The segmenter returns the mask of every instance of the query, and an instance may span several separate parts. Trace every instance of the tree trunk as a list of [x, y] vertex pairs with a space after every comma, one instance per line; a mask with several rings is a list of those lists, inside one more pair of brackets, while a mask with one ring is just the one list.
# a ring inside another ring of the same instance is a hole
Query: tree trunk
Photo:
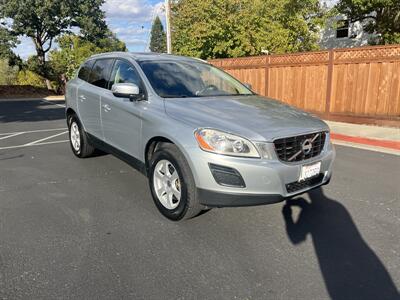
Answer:
[[45, 52], [43, 48], [43, 42], [39, 39], [41, 38], [35, 37], [37, 38], [32, 38], [34, 42], [37, 54], [38, 59], [39, 75], [43, 76], [45, 79], [46, 85], [48, 90], [54, 90], [52, 86], [51, 82], [48, 78], [48, 73], [46, 67]]
[[46, 81], [46, 85], [48, 90], [54, 90], [49, 79], [44, 80]]

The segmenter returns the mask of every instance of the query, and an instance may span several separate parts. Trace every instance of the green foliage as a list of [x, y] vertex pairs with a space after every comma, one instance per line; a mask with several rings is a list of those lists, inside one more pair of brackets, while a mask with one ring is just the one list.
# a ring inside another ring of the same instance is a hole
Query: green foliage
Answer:
[[4, 26], [0, 23], [0, 59], [7, 59], [10, 66], [17, 66], [21, 68], [23, 63], [22, 62], [21, 58], [15, 54], [12, 50], [19, 42], [18, 43], [17, 37], [13, 36], [9, 30]]
[[104, 52], [121, 51], [127, 51], [127, 49], [125, 43], [121, 41], [117, 38], [115, 34], [108, 30], [103, 38], [97, 38], [95, 42], [91, 42], [99, 49], [95, 51], [99, 51]]
[[54, 80], [54, 76], [53, 71], [51, 65], [47, 62], [43, 65], [41, 60], [35, 55], [29, 57], [23, 67], [24, 70], [28, 70], [37, 74], [45, 78], [50, 80]]
[[81, 37], [71, 34], [61, 36], [58, 40], [59, 49], [51, 51], [49, 56], [53, 74], [61, 81], [66, 81], [73, 77], [76, 70], [77, 70], [84, 60], [94, 54], [115, 51], [126, 51], [126, 47], [124, 43], [118, 40], [115, 36], [110, 34], [110, 36], [97, 41], [97, 45], [86, 40]]
[[0, 85], [8, 85], [15, 84], [18, 70], [18, 67], [14, 66], [9, 66], [9, 63], [7, 59], [0, 59]]
[[77, 10], [75, 13], [74, 26], [80, 27], [80, 32], [84, 39], [96, 44], [98, 40], [100, 40], [108, 37], [110, 33], [105, 21], [105, 13], [101, 10], [101, 6], [104, 4], [105, 0], [79, 0], [77, 1], [72, 1], [73, 5], [78, 5]]
[[198, 57], [205, 59], [210, 58], [236, 57], [262, 54], [262, 50], [266, 50], [270, 53], [282, 53], [313, 50], [318, 49], [319, 27], [324, 21], [324, 14], [318, 0], [208, 0], [201, 1], [194, 0], [178, 0], [172, 5], [173, 49], [175, 53]]
[[15, 47], [17, 44], [17, 39], [16, 37], [11, 35], [10, 31], [7, 28], [3, 27], [1, 23], [0, 24], [0, 58], [6, 59], [5, 58], [9, 59], [12, 55], [13, 53], [11, 49]]
[[30, 37], [34, 42], [37, 54], [37, 73], [48, 79], [53, 75], [49, 73], [50, 68], [46, 66], [45, 55], [50, 49], [55, 38], [64, 33], [69, 32], [72, 26], [80, 27], [83, 37], [89, 41], [95, 41], [107, 37], [108, 32], [104, 14], [104, 12], [100, 9], [105, 0], [76, 0], [72, 1], [36, 0], [0, 0], [0, 19], [4, 19], [8, 18], [12, 19], [11, 31], [14, 36], [24, 35]]
[[16, 83], [19, 85], [29, 85], [37, 87], [46, 87], [45, 80], [44, 78], [31, 71], [27, 70], [21, 70], [23, 71], [19, 71], [16, 79]]
[[375, 33], [379, 37], [371, 39], [370, 44], [393, 44], [400, 43], [400, 0], [340, 0], [336, 7], [337, 11], [347, 16], [351, 22], [360, 21], [364, 21], [364, 30], [369, 33]]
[[164, 30], [163, 26], [159, 17], [157, 16], [154, 21], [151, 31], [150, 50], [153, 52], [162, 53], [166, 53], [167, 51], [166, 38], [166, 34]]

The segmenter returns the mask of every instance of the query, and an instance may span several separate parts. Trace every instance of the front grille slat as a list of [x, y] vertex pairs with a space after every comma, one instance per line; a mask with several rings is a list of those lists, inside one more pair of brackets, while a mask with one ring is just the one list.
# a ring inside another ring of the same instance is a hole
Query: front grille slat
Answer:
[[[312, 158], [318, 156], [322, 151], [324, 147], [325, 143], [326, 136], [326, 132], [319, 132], [315, 133], [278, 139], [274, 141], [275, 150], [278, 157], [281, 161], [290, 162], [297, 162]], [[311, 141], [310, 151], [307, 153], [302, 150], [303, 144], [307, 140]], [[300, 153], [296, 156], [294, 155], [300, 151]]]

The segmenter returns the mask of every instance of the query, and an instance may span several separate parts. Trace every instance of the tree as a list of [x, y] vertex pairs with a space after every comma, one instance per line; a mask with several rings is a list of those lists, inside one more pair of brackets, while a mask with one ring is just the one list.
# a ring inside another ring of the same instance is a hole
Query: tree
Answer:
[[172, 6], [172, 40], [174, 52], [181, 54], [203, 58], [213, 58], [236, 57], [262, 54], [262, 50], [266, 50], [270, 53], [281, 53], [313, 50], [318, 49], [319, 29], [324, 20], [324, 14], [318, 0], [206, 0], [202, 1], [194, 0], [176, 0]]
[[83, 35], [89, 40], [95, 40], [99, 38], [104, 38], [107, 28], [104, 18], [104, 13], [100, 8], [105, 0], [67, 0], [63, 1], [45, 0], [0, 0], [0, 18], [8, 18], [12, 19], [11, 33], [15, 36], [24, 35], [30, 37], [33, 41], [36, 49], [37, 57], [37, 72], [46, 78], [50, 76], [50, 70], [46, 65], [46, 53], [51, 49], [54, 39], [63, 33], [70, 31], [71, 27], [75, 26], [80, 28]]
[[364, 30], [369, 33], [378, 35], [376, 38], [372, 38], [369, 42], [372, 44], [391, 44], [400, 43], [400, 0], [340, 0], [336, 7], [339, 13], [341, 13], [347, 16], [350, 22], [363, 21], [364, 25]]
[[12, 50], [18, 43], [17, 37], [13, 36], [10, 32], [4, 25], [0, 23], [0, 59], [7, 59], [9, 64], [12, 66], [20, 66], [22, 65], [22, 61], [20, 57], [15, 54]]
[[94, 54], [99, 53], [115, 51], [126, 51], [126, 47], [124, 43], [120, 41], [110, 32], [108, 36], [102, 39], [97, 40], [95, 44], [82, 37], [72, 34], [66, 34], [57, 39], [57, 41], [60, 49], [52, 50], [49, 55], [49, 61], [53, 76], [52, 77], [61, 91], [62, 89], [63, 91], [65, 82], [73, 77], [76, 71], [83, 62], [89, 57]]
[[[99, 51], [103, 52], [122, 51], [124, 52], [127, 51], [126, 44], [118, 39], [115, 34], [108, 30], [103, 38], [99, 38], [94, 41], [89, 41], [97, 47]], [[84, 37], [82, 39], [88, 41]]]
[[11, 35], [11, 34], [7, 28], [3, 27], [1, 23], [0, 25], [0, 58], [8, 58], [12, 52], [12, 50], [11, 49], [15, 47], [17, 42], [17, 38]]
[[166, 39], [166, 34], [163, 27], [162, 23], [159, 17], [157, 16], [154, 21], [152, 27], [151, 31], [150, 50], [153, 52], [163, 53], [167, 52]]

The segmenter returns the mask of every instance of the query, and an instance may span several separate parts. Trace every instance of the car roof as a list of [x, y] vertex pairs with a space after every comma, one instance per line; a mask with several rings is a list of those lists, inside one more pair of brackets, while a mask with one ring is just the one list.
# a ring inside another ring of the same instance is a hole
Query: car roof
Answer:
[[112, 58], [129, 58], [133, 59], [137, 61], [158, 61], [162, 60], [164, 61], [168, 60], [175, 61], [203, 61], [199, 59], [184, 56], [180, 56], [162, 53], [146, 52], [141, 53], [139, 52], [109, 52], [105, 53], [92, 55], [89, 59]]

